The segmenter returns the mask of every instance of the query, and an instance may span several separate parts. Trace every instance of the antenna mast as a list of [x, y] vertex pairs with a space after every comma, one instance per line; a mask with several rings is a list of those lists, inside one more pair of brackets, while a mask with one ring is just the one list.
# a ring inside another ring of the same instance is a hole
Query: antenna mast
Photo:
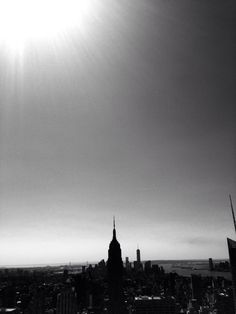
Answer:
[[230, 202], [231, 208], [233, 219], [235, 231], [236, 233], [236, 223], [234, 211], [233, 206], [231, 195], [229, 195]]

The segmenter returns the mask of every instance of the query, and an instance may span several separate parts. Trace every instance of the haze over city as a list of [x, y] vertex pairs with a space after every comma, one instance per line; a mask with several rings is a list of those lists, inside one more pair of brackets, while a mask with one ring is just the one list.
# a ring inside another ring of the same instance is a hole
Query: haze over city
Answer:
[[[1, 254], [0, 265], [54, 263], [97, 261], [107, 258], [107, 249], [112, 233], [112, 216], [116, 216], [117, 237], [122, 247], [122, 256], [133, 258], [138, 244], [142, 251], [142, 259], [179, 259], [228, 258], [226, 237], [235, 238], [228, 196], [230, 192], [235, 205], [236, 199], [236, 164], [235, 54], [235, 1], [205, 1], [122, 0], [87, 0], [87, 4], [68, 0], [64, 10], [63, 1], [37, 4], [35, 9], [25, 0], [26, 7], [9, 7], [5, 1], [0, 1], [0, 178], [0, 248]], [[44, 19], [46, 27], [41, 24]]]

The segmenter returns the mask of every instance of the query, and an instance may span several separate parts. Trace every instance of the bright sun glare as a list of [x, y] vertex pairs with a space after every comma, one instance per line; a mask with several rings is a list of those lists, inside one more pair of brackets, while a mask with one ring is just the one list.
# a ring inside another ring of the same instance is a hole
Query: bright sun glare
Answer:
[[31, 42], [47, 40], [52, 39], [74, 27], [85, 27], [84, 25], [86, 16], [91, 12], [93, 0], [0, 0], [0, 48], [2, 44], [13, 52], [19, 50], [24, 49], [27, 44]]

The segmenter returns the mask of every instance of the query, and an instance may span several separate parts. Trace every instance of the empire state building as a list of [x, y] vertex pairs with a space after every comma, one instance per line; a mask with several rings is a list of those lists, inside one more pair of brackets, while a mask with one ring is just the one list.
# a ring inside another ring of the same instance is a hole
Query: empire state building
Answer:
[[123, 264], [121, 254], [121, 250], [120, 245], [116, 238], [115, 220], [113, 220], [113, 237], [110, 243], [108, 253], [107, 269], [108, 279], [109, 305], [109, 314], [121, 314], [125, 313], [123, 290], [122, 284], [123, 278]]

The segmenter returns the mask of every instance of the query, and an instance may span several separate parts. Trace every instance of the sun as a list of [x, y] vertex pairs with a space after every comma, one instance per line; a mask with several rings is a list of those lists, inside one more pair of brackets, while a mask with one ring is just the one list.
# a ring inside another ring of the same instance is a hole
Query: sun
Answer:
[[12, 52], [24, 49], [28, 44], [52, 39], [69, 30], [75, 27], [85, 27], [85, 20], [94, 7], [94, 0], [0, 0], [0, 47], [3, 45]]

